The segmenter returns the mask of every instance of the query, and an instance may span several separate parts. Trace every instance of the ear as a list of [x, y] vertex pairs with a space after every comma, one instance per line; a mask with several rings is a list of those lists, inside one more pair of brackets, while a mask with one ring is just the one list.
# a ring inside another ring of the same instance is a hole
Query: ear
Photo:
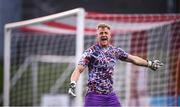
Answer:
[[98, 35], [96, 33], [96, 39], [98, 39]]
[[98, 33], [96, 32], [95, 34], [97, 38], [98, 34]]

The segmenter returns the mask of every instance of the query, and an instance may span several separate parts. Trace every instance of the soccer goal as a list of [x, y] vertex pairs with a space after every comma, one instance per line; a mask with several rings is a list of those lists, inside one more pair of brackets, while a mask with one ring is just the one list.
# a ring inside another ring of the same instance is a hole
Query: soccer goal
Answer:
[[[136, 55], [149, 60], [157, 59], [161, 60], [164, 64], [162, 68], [154, 72], [148, 68], [140, 67], [121, 61], [117, 64], [114, 74], [114, 91], [118, 96], [122, 106], [175, 106], [179, 105], [180, 85], [179, 86], [180, 78], [179, 68], [180, 64], [180, 19], [180, 15], [174, 14], [112, 14], [89, 12], [85, 12], [84, 9], [79, 8], [64, 12], [31, 20], [7, 24], [5, 27], [5, 41], [4, 76], [4, 105], [20, 106], [40, 106], [49, 105], [44, 102], [51, 102], [50, 106], [57, 104], [68, 103], [67, 105], [58, 105], [61, 106], [83, 106], [83, 98], [86, 92], [87, 74], [89, 72], [83, 72], [77, 84], [77, 96], [75, 100], [67, 95], [70, 76], [83, 51], [96, 42], [96, 25], [101, 22], [102, 22], [112, 25], [112, 46], [120, 47], [130, 54]], [[65, 99], [61, 99], [62, 96]]]
[[[62, 94], [62, 95], [66, 94], [67, 99], [68, 97], [67, 92], [69, 85], [70, 80], [70, 75], [74, 68], [84, 49], [84, 32], [84, 21], [85, 11], [81, 8], [74, 9], [64, 12], [43, 17], [25, 21], [12, 23], [5, 25], [5, 32], [4, 69], [4, 106], [33, 106], [37, 106], [41, 105], [42, 101], [44, 95], [48, 94], [53, 95]], [[77, 96], [75, 100], [74, 105], [81, 105], [82, 95], [82, 90], [81, 78], [77, 87], [79, 89], [77, 92]], [[63, 100], [59, 101], [55, 101], [58, 102], [60, 106], [69, 106], [69, 104], [61, 105], [63, 102]]]

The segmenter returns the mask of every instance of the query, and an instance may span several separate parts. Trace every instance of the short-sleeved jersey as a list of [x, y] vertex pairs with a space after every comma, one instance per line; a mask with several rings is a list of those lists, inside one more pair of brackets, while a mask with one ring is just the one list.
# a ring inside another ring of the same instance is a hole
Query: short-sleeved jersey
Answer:
[[88, 87], [88, 92], [95, 92], [104, 94], [111, 93], [113, 90], [113, 79], [112, 77], [117, 60], [124, 60], [128, 57], [128, 53], [127, 53], [120, 48], [115, 47], [111, 45], [106, 48], [106, 49], [101, 47], [99, 44], [95, 44], [86, 50], [85, 51], [82, 56], [78, 64], [80, 65], [87, 66], [88, 68], [88, 73], [89, 77], [87, 85]]

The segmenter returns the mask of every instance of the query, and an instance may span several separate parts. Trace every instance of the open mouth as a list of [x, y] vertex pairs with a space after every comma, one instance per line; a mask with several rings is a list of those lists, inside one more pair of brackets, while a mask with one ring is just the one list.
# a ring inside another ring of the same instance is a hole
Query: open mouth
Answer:
[[100, 39], [103, 41], [108, 40], [108, 37], [106, 36], [102, 36]]

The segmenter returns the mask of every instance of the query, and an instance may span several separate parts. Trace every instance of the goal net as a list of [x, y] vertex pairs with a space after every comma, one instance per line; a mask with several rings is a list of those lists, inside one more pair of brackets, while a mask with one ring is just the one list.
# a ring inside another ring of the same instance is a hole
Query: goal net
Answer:
[[75, 100], [67, 95], [70, 76], [83, 51], [96, 42], [95, 29], [97, 24], [101, 22], [107, 23], [112, 26], [112, 44], [123, 49], [128, 53], [139, 56], [145, 59], [160, 59], [165, 65], [156, 72], [151, 72], [149, 68], [139, 67], [125, 62], [119, 61], [114, 72], [114, 90], [123, 106], [174, 106], [178, 105], [178, 101], [180, 86], [179, 87], [180, 75], [179, 71], [180, 61], [180, 32], [180, 16], [173, 14], [163, 14], [165, 15], [157, 14], [111, 14], [86, 12], [85, 18], [83, 12], [79, 13], [79, 9], [75, 9], [67, 12], [59, 13], [61, 15], [54, 17], [53, 15], [28, 21], [10, 24], [6, 25], [5, 30], [5, 67], [4, 94], [4, 104], [7, 105], [18, 106], [22, 105], [27, 106], [37, 106], [42, 105], [49, 106], [47, 105], [68, 106], [83, 105], [83, 100], [86, 90], [86, 86], [88, 75], [87, 69], [82, 75], [78, 82], [77, 92], [78, 96]]
[[[72, 101], [67, 94], [69, 86], [70, 75], [72, 72], [75, 66], [83, 51], [84, 25], [84, 21], [85, 11], [81, 8], [75, 9], [60, 13], [43, 17], [25, 21], [14, 23], [7, 24], [5, 27], [5, 49], [4, 84], [4, 105], [17, 106], [37, 106], [41, 105], [48, 106], [68, 106], [71, 102], [78, 103], [75, 105], [81, 105], [82, 94], [81, 90], [78, 91], [76, 99]], [[82, 89], [81, 84], [81, 78], [78, 87], [79, 89]], [[52, 99], [56, 98], [56, 100]]]

